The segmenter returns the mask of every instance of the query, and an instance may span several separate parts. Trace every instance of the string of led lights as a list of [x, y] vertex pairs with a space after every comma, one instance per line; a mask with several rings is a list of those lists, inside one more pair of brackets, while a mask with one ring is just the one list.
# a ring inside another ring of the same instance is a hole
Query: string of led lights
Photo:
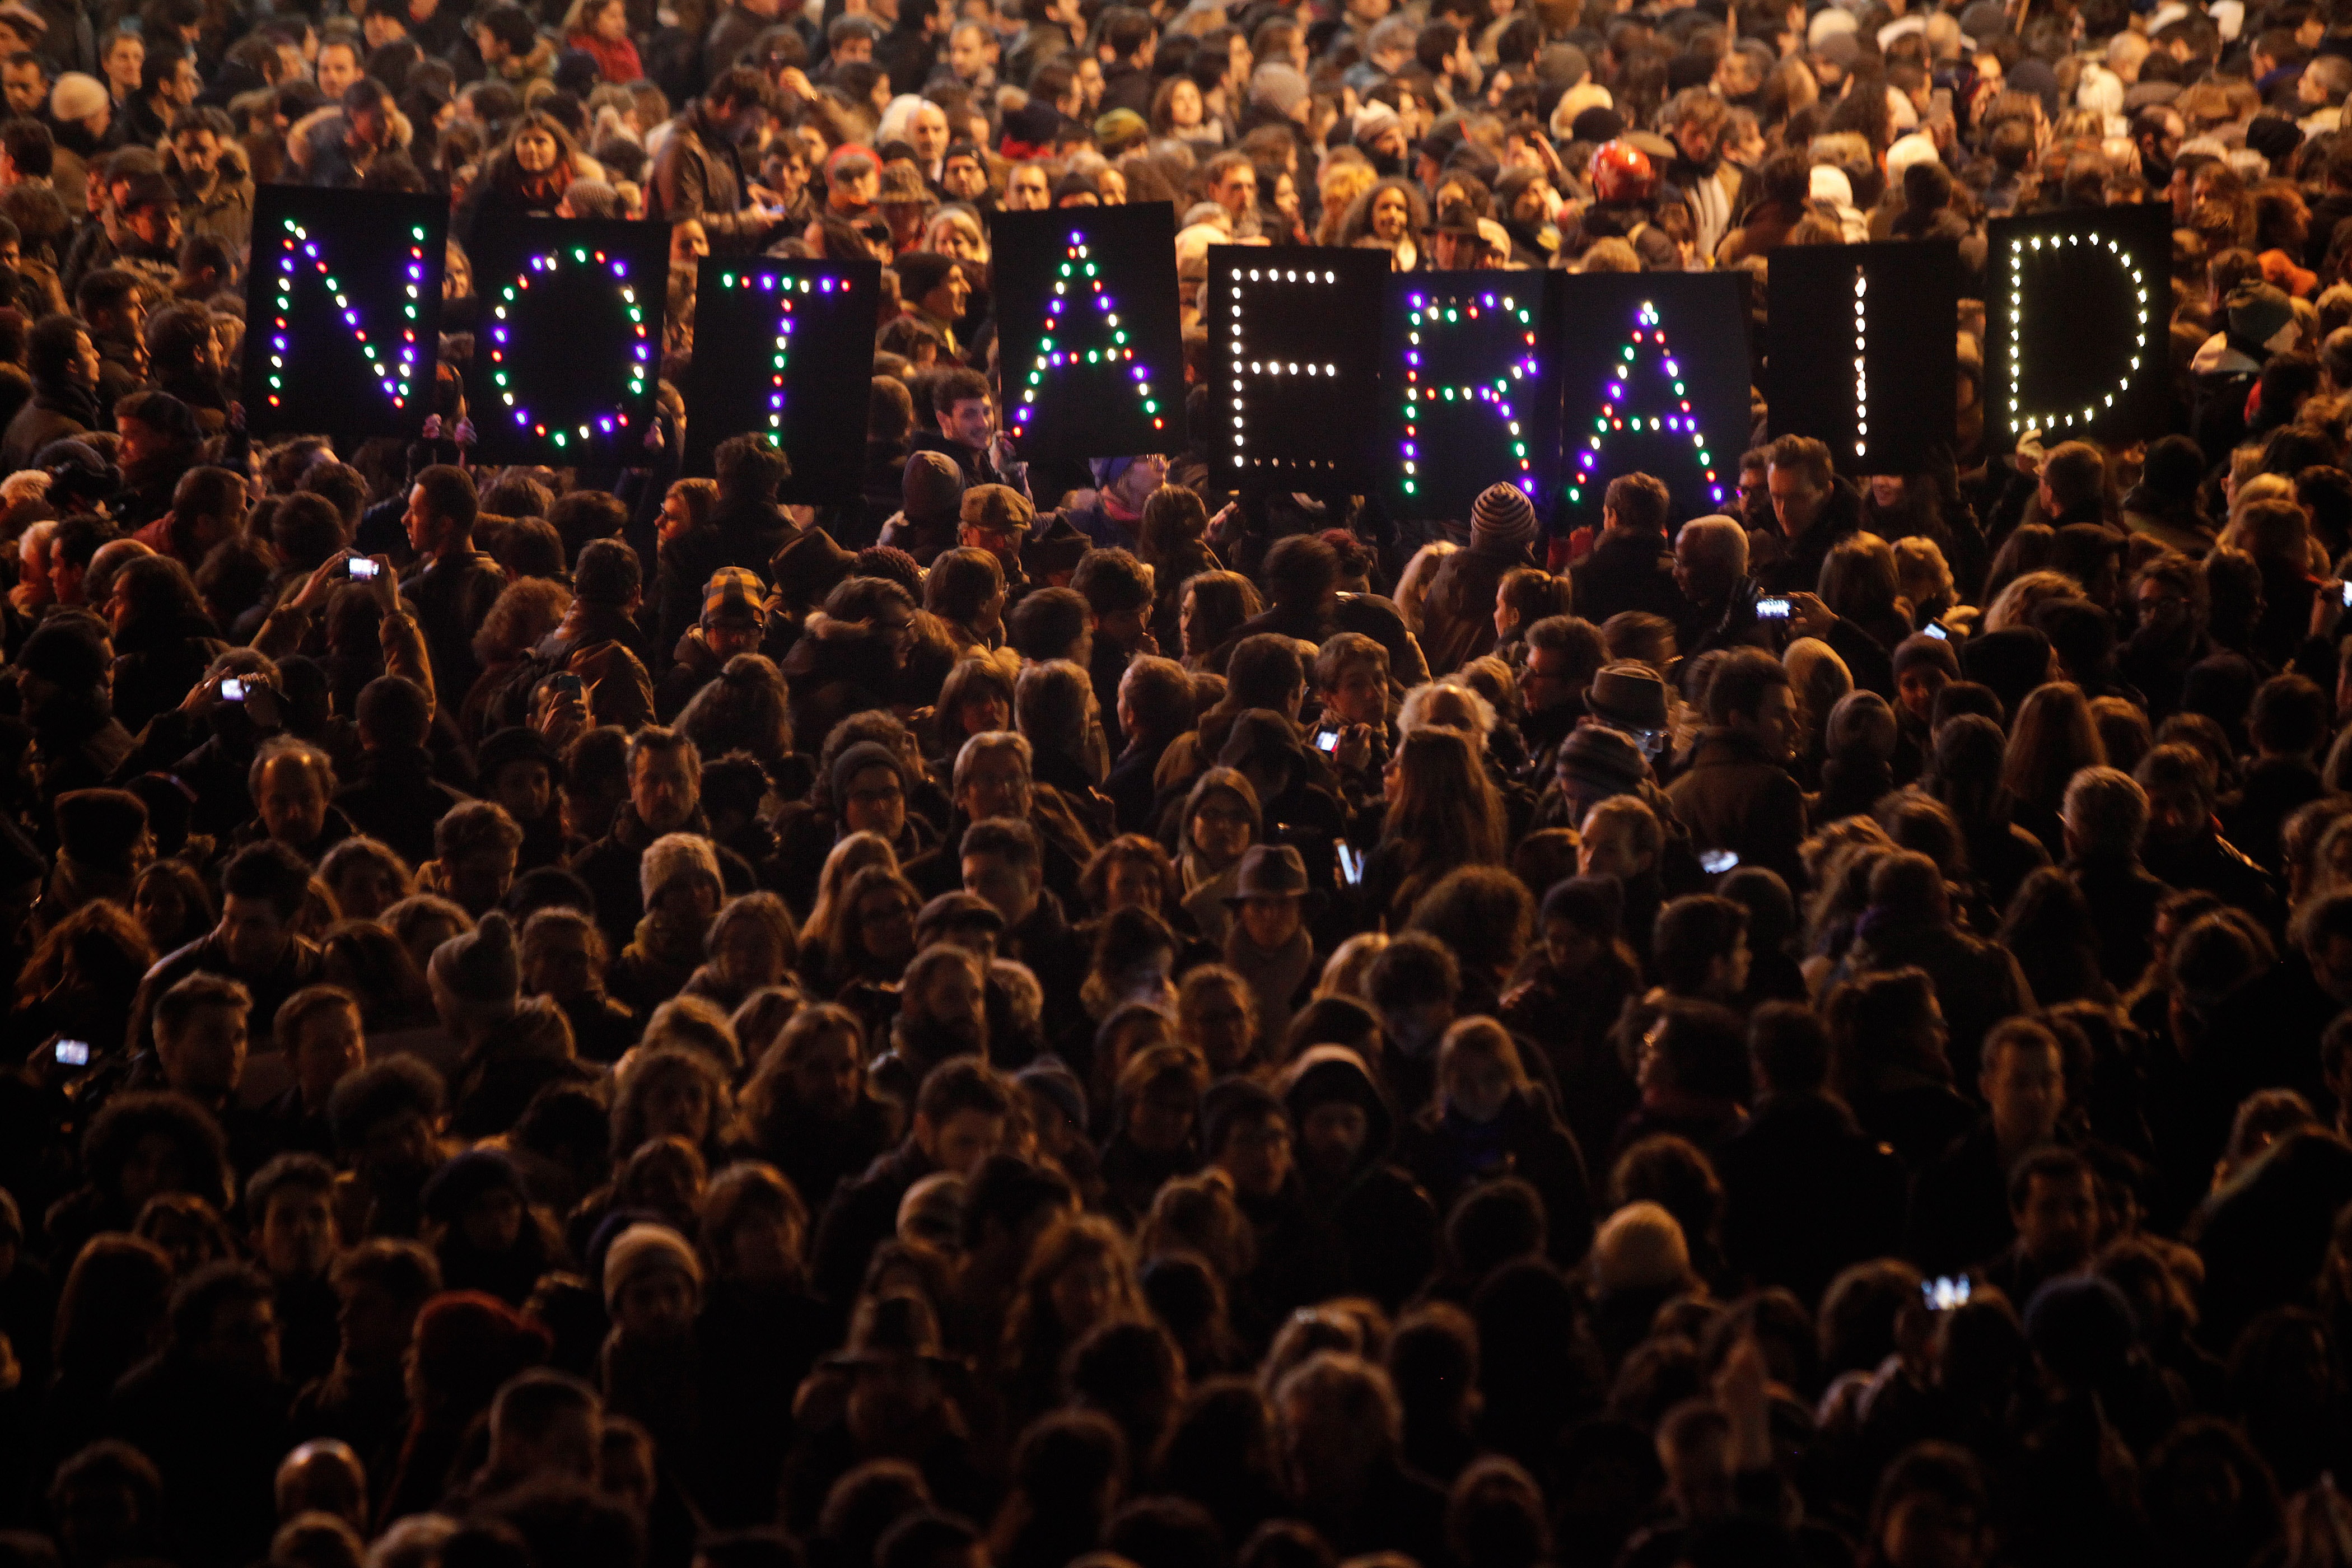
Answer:
[[528, 408], [520, 403], [505, 366], [510, 332], [509, 311], [520, 305], [521, 294], [530, 290], [533, 274], [553, 274], [565, 265], [602, 268], [611, 274], [636, 339], [629, 364], [629, 398], [643, 396], [650, 367], [651, 343], [635, 288], [629, 281], [626, 259], [583, 246], [530, 256], [515, 281], [506, 286], [493, 310], [492, 344], [493, 382], [516, 424], [563, 448], [573, 433], [585, 441], [600, 431], [608, 436], [627, 428], [631, 420], [625, 408], [583, 422], [573, 428], [551, 430], [544, 423], [533, 423]]
[[[1052, 298], [1047, 302], [1048, 320], [1027, 378], [1021, 406], [1014, 411], [1015, 422], [1024, 427], [1032, 416], [1046, 369], [1086, 364], [1127, 367], [1154, 430], [1165, 429], [1148, 365], [1137, 362], [1127, 331], [1121, 326], [1115, 301], [1106, 292], [1081, 231], [1071, 231]], [[1062, 329], [1062, 314], [1069, 302], [1069, 289], [1082, 279], [1096, 310], [1112, 334], [1111, 347], [1086, 350], [1082, 362], [1077, 349], [1056, 347], [1055, 333]]]
[[849, 279], [796, 277], [781, 277], [772, 273], [724, 273], [719, 277], [722, 289], [779, 293], [779, 316], [771, 361], [771, 389], [768, 403], [767, 425], [772, 435], [781, 437], [786, 397], [785, 386], [791, 335], [794, 326], [793, 295], [849, 293], [853, 286]]
[[1853, 449], [1856, 458], [1864, 458], [1868, 442], [1868, 417], [1866, 357], [1867, 326], [1866, 299], [1867, 280], [1864, 270], [1857, 266], [1853, 289], [1853, 304], [1854, 397], [1856, 426]]
[[2142, 363], [2142, 353], [2135, 350], [2126, 374], [2099, 403], [2086, 405], [2079, 411], [2024, 412], [2021, 407], [2023, 374], [2022, 334], [2023, 268], [2029, 254], [2048, 247], [2052, 253], [2076, 247], [2103, 248], [2124, 267], [2136, 295], [2139, 342], [2144, 343], [2149, 321], [2149, 288], [2145, 271], [2130, 252], [2115, 237], [2074, 231], [2052, 236], [2011, 236], [2008, 246], [2011, 321], [2008, 346], [2008, 410], [2012, 432], [2042, 431], [2091, 424], [2102, 412], [2114, 406], [2116, 395], [2128, 390]]
[[1677, 408], [1663, 416], [1647, 416], [1647, 428], [1689, 435], [1715, 504], [1723, 505], [1726, 497], [1706, 437], [1694, 413], [1679, 363], [1674, 357], [1654, 301], [1643, 301], [1637, 311], [1637, 320], [1603, 395], [1602, 405], [1568, 492], [1570, 502], [1580, 501], [1584, 488], [1594, 482], [1594, 471], [1604, 437], [1613, 431], [1643, 428], [1643, 416], [1626, 416], [1622, 411], [1629, 377], [1640, 344], [1652, 342], [1674, 389]]
[[[1532, 498], [1534, 491], [1533, 468], [1521, 424], [1510, 402], [1513, 383], [1536, 377], [1538, 369], [1534, 312], [1510, 297], [1486, 292], [1465, 300], [1456, 296], [1440, 301], [1431, 295], [1417, 292], [1410, 297], [1402, 457], [1402, 489], [1407, 496], [1417, 493], [1420, 427], [1424, 405], [1433, 412], [1439, 403], [1478, 402], [1492, 404], [1508, 429], [1519, 470], [1517, 485]], [[1472, 322], [1479, 320], [1482, 310], [1499, 311], [1517, 321], [1528, 353], [1490, 381], [1422, 385], [1421, 379], [1423, 329], [1460, 322], [1465, 310]]]
[[404, 408], [414, 388], [419, 353], [418, 323], [425, 276], [424, 226], [412, 226], [407, 261], [403, 338], [394, 354], [397, 374], [386, 368], [342, 285], [303, 226], [289, 216], [281, 220], [280, 250], [270, 362], [268, 405], [282, 406], [292, 291], [301, 259], [310, 260], [365, 356], [376, 380], [395, 408]]
[[[1239, 288], [1244, 275], [1237, 269], [1234, 274], [1230, 324], [1230, 350], [1234, 376], [1232, 382], [1233, 436], [1236, 468], [1251, 463], [1281, 465], [1286, 459], [1253, 456], [1241, 451], [1246, 443], [1244, 393], [1244, 384], [1239, 374], [1244, 356], [1243, 309]], [[1248, 362], [1248, 370], [1253, 375], [1320, 377], [1337, 381], [1338, 364], [1263, 360]], [[1330, 284], [1338, 283], [1338, 272], [1269, 268], [1251, 268], [1245, 275], [1250, 281]]]

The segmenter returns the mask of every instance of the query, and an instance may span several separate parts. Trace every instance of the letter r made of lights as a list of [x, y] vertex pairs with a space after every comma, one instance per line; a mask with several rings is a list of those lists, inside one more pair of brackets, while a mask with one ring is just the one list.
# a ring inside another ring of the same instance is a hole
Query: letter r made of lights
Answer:
[[[1654, 301], [1643, 301], [1637, 310], [1635, 323], [1603, 386], [1601, 399], [1570, 482], [1568, 499], [1571, 503], [1581, 502], [1587, 490], [1606, 484], [1599, 467], [1604, 443], [1617, 432], [1647, 430], [1678, 440], [1686, 435], [1714, 504], [1724, 504], [1725, 492], [1708, 440], [1696, 415], [1684, 371], [1670, 347]], [[1645, 357], [1655, 362], [1671, 391], [1663, 414], [1633, 405], [1630, 389], [1632, 373]]]
[[[414, 391], [419, 360], [418, 321], [425, 274], [425, 228], [412, 226], [404, 266], [404, 319], [388, 359], [308, 228], [289, 216], [281, 220], [273, 328], [269, 344], [268, 405], [283, 407], [287, 356], [289, 352], [289, 320], [297, 279], [307, 269], [332, 299], [338, 316], [367, 359], [373, 378], [395, 409], [404, 409]], [[394, 336], [388, 329], [379, 334], [390, 342]]]
[[852, 280], [829, 277], [781, 277], [772, 273], [725, 272], [720, 277], [721, 289], [776, 295], [777, 315], [772, 343], [769, 351], [769, 384], [766, 399], [766, 419], [770, 437], [782, 445], [784, 418], [788, 401], [787, 374], [794, 318], [794, 296], [850, 294]]
[[[1505, 476], [1532, 498], [1535, 484], [1529, 447], [1521, 415], [1514, 401], [1522, 384], [1532, 385], [1538, 376], [1537, 333], [1534, 307], [1490, 291], [1465, 297], [1442, 297], [1424, 291], [1410, 295], [1404, 379], [1404, 432], [1401, 454], [1403, 493], [1417, 495], [1423, 420], [1450, 405], [1484, 405], [1506, 426], [1517, 471]], [[1435, 338], [1465, 321], [1475, 323], [1495, 313], [1517, 325], [1521, 353], [1501, 374], [1464, 383], [1436, 383], [1423, 380], [1424, 354]]]
[[[2006, 413], [2013, 435], [2037, 432], [2045, 436], [2058, 430], [2086, 429], [2096, 420], [2114, 409], [2117, 395], [2128, 392], [2140, 369], [2150, 313], [2150, 283], [2145, 270], [2120, 240], [2095, 233], [2072, 232], [2044, 236], [2012, 236], [2007, 244], [2007, 276], [2010, 326], [2007, 342]], [[2092, 401], [2075, 408], [2036, 408], [2024, 405], [2026, 322], [2023, 310], [2026, 264], [2045, 256], [2054, 259], [2071, 251], [2095, 256], [2103, 250], [2123, 272], [2131, 299], [2126, 308], [2133, 315], [2139, 334], [2124, 373]]]
[[[1129, 337], [1080, 231], [1071, 231], [1046, 309], [1047, 319], [1013, 417], [1024, 430], [1034, 415], [1039, 394], [1048, 373], [1089, 367], [1113, 372], [1120, 381], [1129, 384], [1156, 431], [1167, 428], [1149, 365], [1138, 361]], [[1088, 340], [1095, 345], [1080, 351], [1076, 342]]]
[[631, 425], [626, 400], [611, 412], [583, 419], [575, 426], [551, 428], [544, 422], [535, 420], [511, 379], [512, 335], [519, 326], [514, 317], [527, 299], [534, 277], [548, 278], [569, 266], [608, 272], [616, 296], [630, 323], [634, 338], [627, 363], [627, 401], [642, 397], [650, 370], [651, 341], [625, 258], [581, 245], [530, 256], [514, 281], [505, 286], [493, 307], [491, 331], [492, 382], [515, 425], [563, 448], [575, 437], [585, 443], [599, 434], [613, 437]]

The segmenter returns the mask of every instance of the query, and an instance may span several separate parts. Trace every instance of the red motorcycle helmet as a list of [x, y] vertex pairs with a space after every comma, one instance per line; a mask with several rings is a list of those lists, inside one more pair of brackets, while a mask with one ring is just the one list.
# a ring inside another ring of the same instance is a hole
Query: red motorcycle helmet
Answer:
[[1654, 188], [1654, 174], [1649, 157], [1638, 148], [1622, 140], [1612, 140], [1595, 151], [1589, 169], [1597, 198], [1604, 202], [1636, 202], [1647, 199]]

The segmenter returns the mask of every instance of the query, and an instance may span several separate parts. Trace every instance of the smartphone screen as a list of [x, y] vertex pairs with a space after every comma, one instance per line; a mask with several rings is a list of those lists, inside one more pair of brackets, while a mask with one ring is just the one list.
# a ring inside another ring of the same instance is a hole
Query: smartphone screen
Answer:
[[247, 696], [247, 684], [244, 679], [233, 678], [223, 678], [219, 684], [219, 695], [224, 701], [243, 703]]
[[375, 562], [362, 557], [353, 557], [349, 563], [349, 577], [354, 581], [371, 581], [378, 575], [380, 568]]
[[1926, 634], [1939, 640], [1948, 640], [1948, 633], [1937, 624], [1931, 622], [1922, 628]]
[[1327, 754], [1335, 753], [1340, 740], [1340, 733], [1335, 730], [1318, 731], [1315, 742], [1317, 748]]
[[1768, 597], [1758, 600], [1756, 612], [1759, 619], [1776, 619], [1784, 620], [1790, 617], [1791, 611], [1790, 602], [1787, 598]]
[[1338, 847], [1338, 858], [1342, 879], [1350, 887], [1360, 885], [1364, 868], [1363, 857], [1343, 841]]
[[54, 1051], [55, 1060], [61, 1066], [86, 1067], [89, 1062], [90, 1048], [86, 1041], [61, 1038], [56, 1042]]

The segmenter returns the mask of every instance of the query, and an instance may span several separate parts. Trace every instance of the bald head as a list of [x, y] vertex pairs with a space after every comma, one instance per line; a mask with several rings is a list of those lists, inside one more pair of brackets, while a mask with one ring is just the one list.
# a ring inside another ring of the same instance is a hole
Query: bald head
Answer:
[[363, 1531], [367, 1529], [368, 1494], [363, 1464], [352, 1448], [338, 1439], [319, 1439], [303, 1443], [288, 1454], [275, 1475], [275, 1497], [278, 1518], [285, 1521], [308, 1511], [331, 1514]]
[[1710, 603], [1725, 595], [1748, 572], [1748, 550], [1746, 528], [1734, 518], [1719, 514], [1695, 519], [1684, 524], [1675, 539], [1675, 576], [1685, 596], [1699, 604]]

